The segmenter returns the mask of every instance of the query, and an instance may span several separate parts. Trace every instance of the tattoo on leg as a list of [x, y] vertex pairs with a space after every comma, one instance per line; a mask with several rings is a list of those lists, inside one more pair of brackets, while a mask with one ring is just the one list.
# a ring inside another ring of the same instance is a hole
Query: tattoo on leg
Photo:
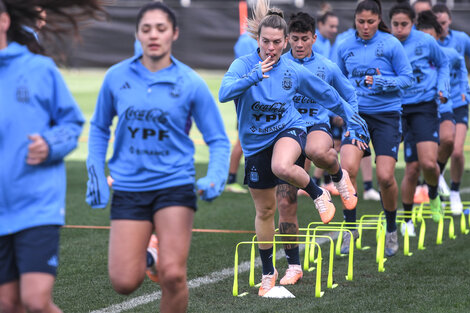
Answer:
[[[279, 226], [280, 233], [283, 234], [298, 234], [298, 227], [295, 223], [281, 222]], [[287, 241], [298, 241], [298, 238], [295, 236], [291, 237], [287, 236], [286, 237], [282, 237], [282, 240]], [[297, 244], [285, 244], [285, 249], [290, 249], [294, 248], [298, 246]]]
[[286, 184], [280, 184], [282, 185], [278, 185], [276, 191], [277, 197], [279, 197], [287, 199], [290, 204], [293, 204], [297, 202], [297, 188], [293, 186]]

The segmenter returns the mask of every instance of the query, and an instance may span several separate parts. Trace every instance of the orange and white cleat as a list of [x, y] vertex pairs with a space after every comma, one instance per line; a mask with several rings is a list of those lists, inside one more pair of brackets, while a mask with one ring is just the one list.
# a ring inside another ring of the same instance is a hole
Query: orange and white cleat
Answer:
[[333, 218], [335, 214], [335, 207], [332, 201], [331, 200], [331, 196], [329, 192], [325, 189], [321, 188], [323, 192], [321, 196], [320, 196], [314, 200], [315, 205], [320, 215], [321, 219], [324, 224], [328, 224]]
[[332, 196], [336, 196], [340, 195], [339, 191], [338, 191], [333, 182], [330, 182], [330, 183], [322, 185], [321, 188], [323, 188], [329, 191], [329, 192]]
[[339, 182], [335, 182], [334, 184], [336, 188], [339, 192], [342, 202], [344, 206], [347, 210], [352, 210], [356, 208], [358, 200], [357, 194], [355, 189], [349, 177], [349, 175], [347, 171], [343, 169], [342, 170], [343, 175], [342, 178]]
[[280, 285], [293, 285], [297, 283], [303, 277], [303, 273], [301, 265], [293, 264], [289, 264], [289, 266], [284, 276], [280, 281]]
[[262, 275], [261, 285], [259, 289], [258, 295], [261, 296], [263, 296], [270, 290], [275, 286], [276, 281], [278, 277], [278, 273], [276, 269], [274, 269], [274, 273], [270, 275]]
[[147, 268], [146, 273], [150, 280], [151, 280], [158, 283], [158, 274], [157, 270], [158, 258], [158, 239], [156, 235], [152, 234], [150, 238], [149, 244], [147, 250], [152, 256], [154, 259], [154, 264], [150, 267]]
[[429, 202], [428, 189], [426, 185], [418, 185], [416, 188], [413, 201], [415, 203], [425, 203]]

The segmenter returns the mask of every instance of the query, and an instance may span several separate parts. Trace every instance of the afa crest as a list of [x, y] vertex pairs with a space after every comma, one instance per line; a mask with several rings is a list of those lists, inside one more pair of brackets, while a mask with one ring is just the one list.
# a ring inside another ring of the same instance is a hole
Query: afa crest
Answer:
[[423, 54], [423, 50], [422, 46], [417, 46], [415, 49], [415, 55], [419, 56]]
[[288, 70], [284, 73], [284, 77], [282, 81], [282, 88], [286, 90], [290, 90], [291, 89], [293, 84], [292, 81], [291, 75], [289, 71]]
[[325, 68], [323, 67], [318, 67], [316, 74], [320, 79], [324, 80], [326, 79]]
[[375, 54], [378, 57], [382, 57], [384, 54], [384, 47], [382, 42], [379, 42], [376, 49]]
[[16, 94], [16, 98], [17, 102], [25, 104], [30, 102], [30, 95], [29, 90], [26, 86], [22, 85], [21, 85], [17, 87]]

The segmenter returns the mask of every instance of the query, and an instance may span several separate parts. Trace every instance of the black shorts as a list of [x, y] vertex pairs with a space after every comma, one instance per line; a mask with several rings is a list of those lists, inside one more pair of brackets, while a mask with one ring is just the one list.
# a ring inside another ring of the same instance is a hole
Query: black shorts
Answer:
[[32, 272], [47, 273], [56, 276], [57, 268], [59, 264], [59, 246], [60, 226], [56, 225], [45, 225], [26, 229], [10, 235], [0, 236], [0, 284], [18, 280], [22, 274]]
[[378, 156], [383, 155], [390, 156], [397, 160], [399, 147], [402, 137], [402, 130], [401, 117], [399, 112], [383, 112], [385, 113], [369, 114], [360, 114], [362, 118], [366, 121], [370, 135], [372, 146], [373, 144], [375, 155]]
[[461, 106], [457, 108], [453, 109], [454, 119], [456, 122], [456, 124], [460, 123], [461, 124], [465, 124], [468, 129], [468, 121], [469, 107], [467, 103], [467, 105]]
[[153, 221], [153, 215], [160, 209], [171, 206], [183, 206], [191, 208], [196, 211], [197, 209], [197, 198], [195, 188], [193, 184], [171, 187], [159, 190], [138, 192], [133, 192], [114, 190], [111, 205], [111, 220], [125, 219], [132, 220]]
[[294, 128], [295, 129], [288, 129], [280, 133], [276, 138], [273, 144], [264, 150], [253, 155], [245, 158], [245, 173], [244, 184], [247, 184], [250, 188], [259, 189], [265, 189], [272, 188], [280, 184], [285, 184], [285, 182], [273, 174], [271, 166], [273, 149], [274, 145], [280, 138], [287, 137], [295, 139], [300, 145], [302, 152], [300, 156], [295, 163], [303, 168], [305, 161], [304, 151], [306, 139], [306, 133], [302, 130]]

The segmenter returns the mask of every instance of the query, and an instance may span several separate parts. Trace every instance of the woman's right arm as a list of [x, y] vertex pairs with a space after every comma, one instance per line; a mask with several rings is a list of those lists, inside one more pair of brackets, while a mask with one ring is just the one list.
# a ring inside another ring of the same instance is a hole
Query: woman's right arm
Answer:
[[110, 128], [113, 118], [116, 114], [114, 106], [114, 98], [112, 92], [109, 87], [109, 81], [106, 76], [99, 94], [95, 111], [90, 123], [88, 153], [87, 162], [86, 160], [88, 175], [86, 202], [93, 208], [105, 208], [109, 199], [109, 189], [106, 178], [105, 169], [106, 154], [110, 135]]
[[242, 95], [246, 90], [256, 83], [260, 82], [263, 78], [262, 63], [258, 63], [250, 70], [245, 63], [245, 62], [240, 59], [236, 59], [231, 65], [229, 69], [223, 78], [219, 92], [219, 102], [227, 102], [235, 99]]

